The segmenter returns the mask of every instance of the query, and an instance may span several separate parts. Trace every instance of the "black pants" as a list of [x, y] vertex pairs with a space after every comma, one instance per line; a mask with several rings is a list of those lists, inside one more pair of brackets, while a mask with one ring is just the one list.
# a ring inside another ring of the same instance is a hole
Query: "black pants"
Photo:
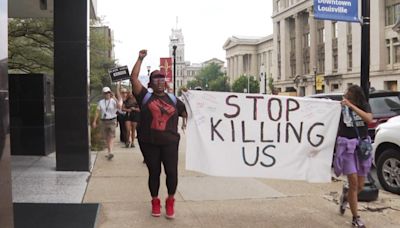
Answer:
[[170, 144], [166, 145], [156, 145], [147, 143], [139, 142], [140, 147], [144, 156], [145, 161], [148, 168], [149, 174], [148, 184], [150, 192], [152, 197], [158, 196], [160, 184], [161, 164], [163, 164], [166, 177], [166, 182], [168, 193], [168, 195], [174, 195], [176, 191], [177, 187], [178, 177], [178, 172], [177, 168], [178, 164], [178, 147], [179, 143]]
[[125, 118], [125, 114], [122, 114], [118, 113], [117, 115], [117, 119], [120, 129], [120, 142], [121, 142], [125, 143], [126, 141], [126, 135]]

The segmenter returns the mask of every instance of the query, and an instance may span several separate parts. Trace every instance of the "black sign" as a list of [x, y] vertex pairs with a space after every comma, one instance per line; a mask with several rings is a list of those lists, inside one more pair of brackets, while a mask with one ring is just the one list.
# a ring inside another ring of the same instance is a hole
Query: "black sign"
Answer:
[[112, 82], [122, 81], [123, 80], [130, 79], [130, 76], [129, 71], [127, 66], [120, 66], [122, 67], [113, 68], [108, 70], [109, 74], [111, 78]]

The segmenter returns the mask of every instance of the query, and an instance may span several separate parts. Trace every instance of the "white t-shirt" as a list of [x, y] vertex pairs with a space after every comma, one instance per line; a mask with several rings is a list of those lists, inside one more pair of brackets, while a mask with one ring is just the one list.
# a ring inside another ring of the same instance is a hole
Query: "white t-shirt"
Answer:
[[100, 119], [113, 119], [117, 117], [117, 115], [116, 113], [118, 109], [117, 108], [117, 101], [114, 99], [112, 98], [108, 100], [104, 99], [103, 99], [99, 101], [97, 109], [100, 110]]

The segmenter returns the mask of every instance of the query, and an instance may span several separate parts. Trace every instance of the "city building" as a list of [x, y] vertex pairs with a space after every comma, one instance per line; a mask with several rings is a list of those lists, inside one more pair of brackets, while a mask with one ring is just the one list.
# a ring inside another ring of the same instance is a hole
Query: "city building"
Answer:
[[250, 37], [234, 36], [229, 38], [228, 38], [222, 48], [226, 51], [227, 67], [227, 75], [231, 84], [242, 75], [249, 76], [254, 76], [260, 80], [260, 93], [267, 93], [268, 88], [267, 83], [269, 77], [273, 77], [273, 51], [274, 49], [272, 36], [260, 37]]
[[[299, 96], [309, 95], [318, 92], [327, 92], [344, 91], [350, 84], [360, 84], [361, 50], [361, 27], [359, 23], [353, 23], [314, 19], [313, 12], [313, 0], [273, 0], [273, 34], [271, 39], [272, 45], [272, 55], [271, 74], [274, 80], [274, 87], [281, 92], [295, 92]], [[370, 80], [371, 86], [378, 90], [400, 90], [400, 52], [399, 31], [400, 23], [397, 23], [400, 15], [400, 0], [370, 1], [371, 6], [370, 69]], [[249, 71], [243, 69], [246, 59], [245, 54], [235, 50], [228, 44], [236, 39], [230, 37], [224, 46], [228, 63], [228, 74], [232, 79], [246, 72], [261, 74], [254, 65]], [[238, 39], [236, 49], [250, 48], [257, 49], [258, 39]]]
[[91, 26], [90, 29], [94, 32], [101, 35], [101, 37], [104, 37], [100, 40], [103, 42], [103, 46], [106, 47], [107, 50], [103, 53], [102, 54], [105, 58], [109, 58], [110, 60], [114, 60], [115, 58], [114, 47], [113, 49], [114, 36], [113, 31], [107, 26]]
[[173, 57], [174, 46], [176, 46], [176, 57], [175, 55], [176, 63], [176, 88], [186, 87], [188, 82], [195, 79], [195, 77], [201, 69], [211, 63], [214, 63], [221, 66], [221, 71], [226, 73], [226, 67], [224, 67], [225, 62], [216, 58], [211, 59], [201, 63], [192, 63], [189, 61], [185, 61], [185, 48], [184, 37], [181, 29], [171, 29], [170, 41], [169, 46], [169, 51], [170, 57], [174, 58]]

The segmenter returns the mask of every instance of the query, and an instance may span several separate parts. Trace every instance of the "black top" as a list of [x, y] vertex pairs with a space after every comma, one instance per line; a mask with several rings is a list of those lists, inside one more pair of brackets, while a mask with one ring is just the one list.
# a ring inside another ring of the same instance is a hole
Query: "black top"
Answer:
[[138, 135], [138, 139], [140, 142], [149, 143], [160, 145], [170, 144], [179, 142], [180, 136], [177, 130], [178, 118], [186, 111], [184, 103], [178, 99], [176, 105], [168, 95], [158, 96], [153, 93], [144, 105], [143, 100], [148, 91], [146, 88], [143, 88], [139, 94], [135, 96], [141, 111], [141, 118], [137, 129]]
[[[338, 136], [345, 137], [350, 139], [355, 138], [357, 138], [357, 134], [353, 126], [353, 121], [350, 122], [346, 124], [343, 120], [343, 114], [342, 112], [340, 119], [339, 125]], [[363, 121], [361, 117], [356, 114], [356, 112], [352, 111], [349, 107], [349, 111], [352, 112], [354, 119], [360, 135], [360, 137], [364, 139], [368, 136], [368, 125]], [[359, 108], [368, 113], [371, 113], [371, 109], [370, 104], [366, 103], [363, 106], [359, 107]]]

